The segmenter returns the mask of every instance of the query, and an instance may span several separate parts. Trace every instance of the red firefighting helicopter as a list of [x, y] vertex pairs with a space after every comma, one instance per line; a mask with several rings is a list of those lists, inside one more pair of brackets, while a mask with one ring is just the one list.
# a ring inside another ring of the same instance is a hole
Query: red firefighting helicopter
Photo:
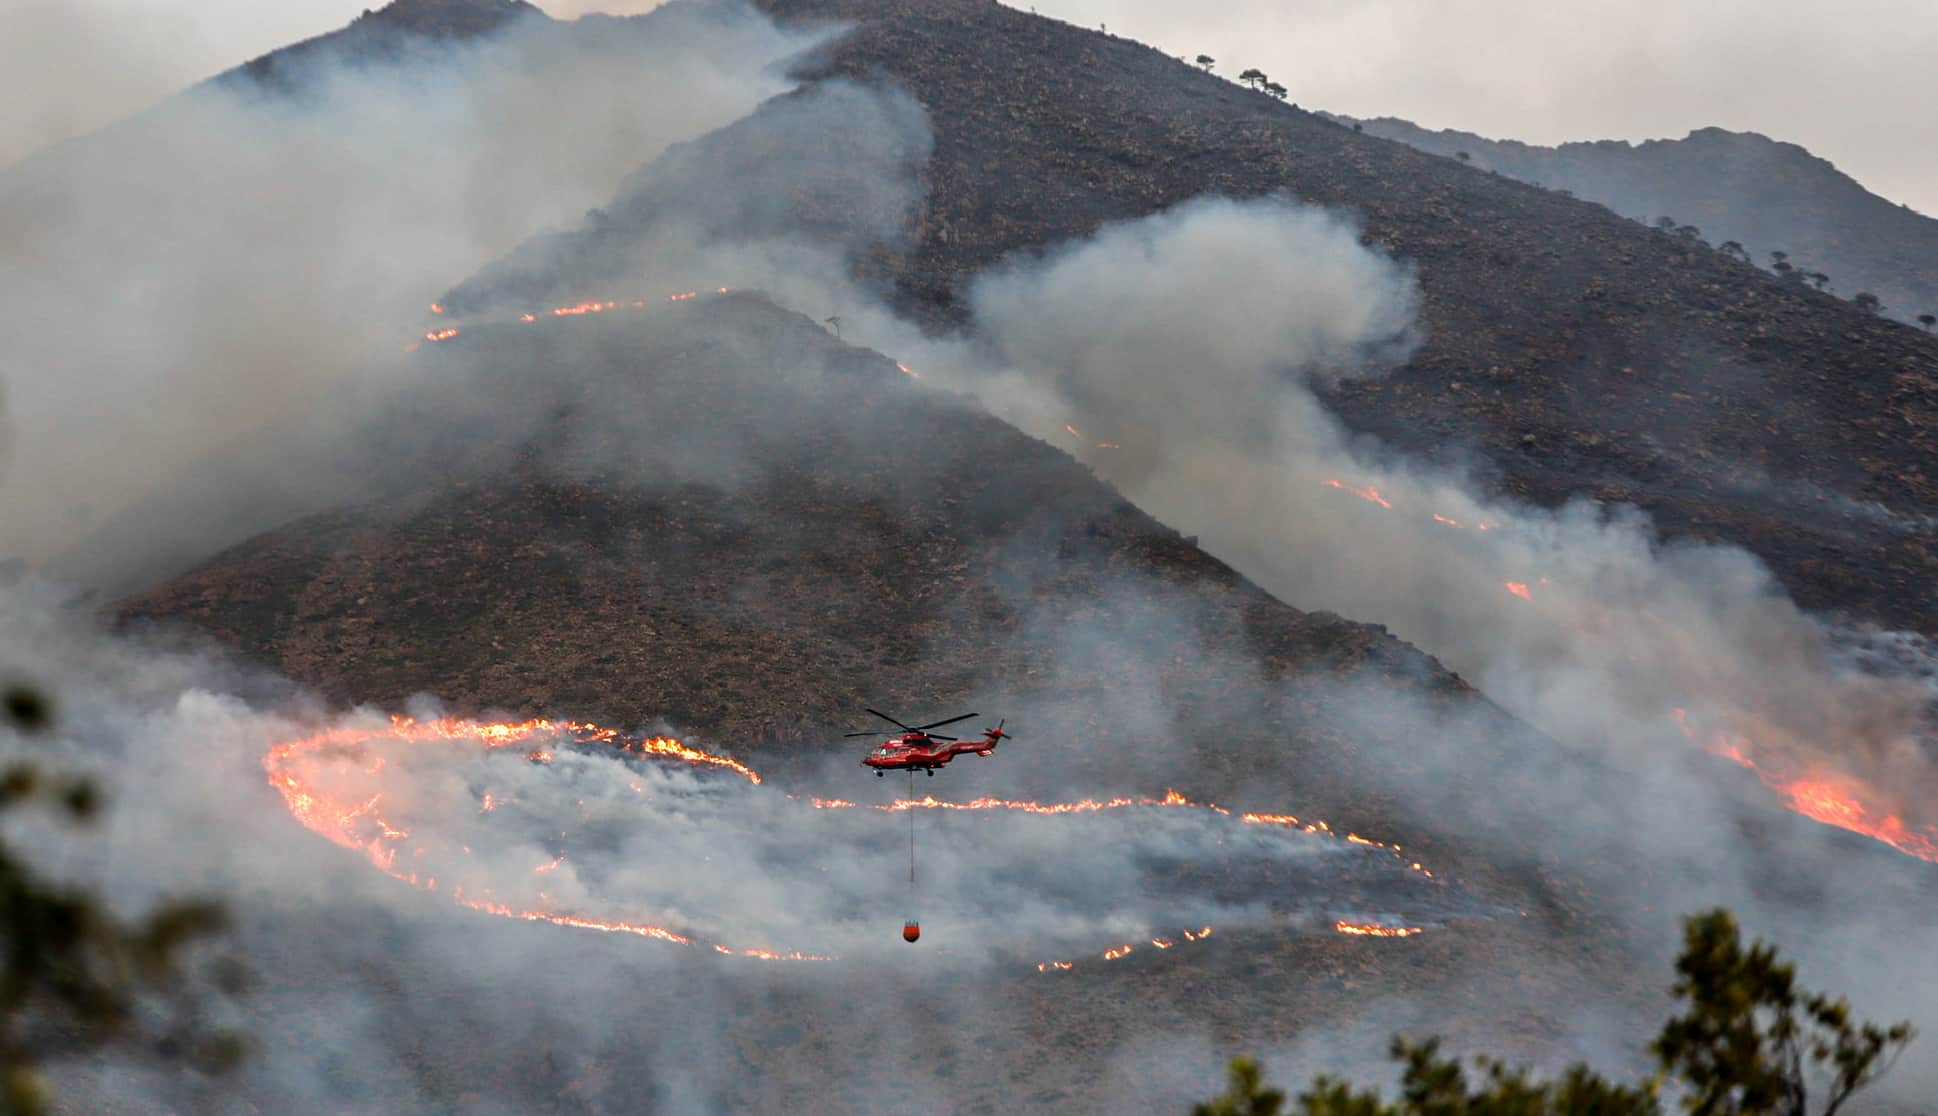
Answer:
[[[976, 712], [918, 726], [908, 726], [896, 719], [873, 709], [866, 709], [868, 713], [881, 718], [903, 730], [901, 735], [888, 738], [862, 758], [862, 764], [875, 770], [877, 776], [884, 776], [888, 770], [923, 770], [932, 777], [936, 768], [946, 765], [956, 756], [969, 753], [986, 756], [992, 754], [1000, 740], [1012, 736], [1003, 731], [1002, 724], [982, 731], [982, 740], [967, 741], [927, 731], [976, 717]], [[875, 736], [874, 730], [846, 734], [847, 737]]]

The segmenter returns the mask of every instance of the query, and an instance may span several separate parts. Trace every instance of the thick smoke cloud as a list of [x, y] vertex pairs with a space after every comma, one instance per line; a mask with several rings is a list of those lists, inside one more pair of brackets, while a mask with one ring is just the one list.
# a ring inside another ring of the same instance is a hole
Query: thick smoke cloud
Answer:
[[[244, 82], [206, 84], [125, 125], [18, 166], [0, 180], [0, 324], [10, 339], [0, 370], [13, 446], [0, 507], [0, 555], [46, 564], [66, 579], [122, 589], [343, 492], [341, 476], [320, 467], [326, 452], [403, 377], [401, 349], [452, 276], [465, 274], [539, 229], [573, 220], [608, 197], [622, 177], [669, 146], [729, 122], [785, 86], [776, 64], [808, 43], [732, 5], [682, 6], [635, 22], [557, 25], [525, 20], [501, 38], [468, 45], [427, 45], [398, 64], [346, 68], [320, 57], [296, 97], [263, 93]], [[186, 490], [196, 501], [156, 516], [151, 506]]]
[[[1680, 707], [1702, 735], [1727, 734], [1758, 764], [1788, 773], [1840, 769], [1893, 795], [1888, 805], [1911, 825], [1929, 824], [1933, 769], [1917, 738], [1930, 685], [1916, 673], [1882, 679], [1860, 647], [1882, 641], [1830, 628], [1791, 605], [1753, 556], [1731, 548], [1660, 544], [1639, 514], [1578, 504], [1551, 513], [1480, 499], [1464, 478], [1429, 472], [1356, 443], [1315, 401], [1307, 384], [1391, 357], [1409, 319], [1410, 285], [1403, 269], [1360, 248], [1349, 227], [1323, 215], [1268, 203], [1205, 202], [1111, 231], [1042, 262], [982, 280], [972, 296], [978, 322], [1012, 370], [980, 387], [992, 404], [1053, 441], [1061, 434], [1139, 504], [1186, 530], [1292, 603], [1385, 623], [1563, 742], [1637, 769], [1653, 765], [1665, 742], [1686, 749], [1673, 712]], [[1916, 641], [1888, 641], [1916, 656]]]
[[[1040, 817], [1010, 812], [915, 811], [920, 875], [905, 877], [909, 815], [853, 806], [825, 808], [731, 774], [538, 736], [527, 746], [491, 749], [479, 738], [403, 741], [372, 711], [329, 717], [284, 684], [196, 655], [95, 632], [61, 594], [30, 579], [0, 592], [0, 673], [59, 679], [60, 718], [53, 737], [33, 744], [8, 736], [3, 751], [98, 775], [111, 793], [105, 833], [16, 830], [35, 863], [95, 888], [131, 914], [172, 896], [216, 895], [238, 915], [237, 951], [259, 969], [260, 986], [235, 1007], [259, 1045], [240, 1077], [201, 1096], [186, 1078], [164, 1086], [184, 1104], [220, 1099], [239, 1110], [277, 1093], [322, 1109], [374, 1095], [391, 1112], [448, 1104], [454, 1087], [416, 1080], [408, 1034], [426, 1009], [468, 1019], [469, 1060], [514, 1059], [530, 1046], [638, 1061], [632, 1014], [608, 1015], [613, 989], [686, 981], [696, 1018], [730, 1020], [733, 989], [803, 987], [810, 996], [863, 973], [953, 971], [992, 976], [1067, 956], [1093, 967], [1100, 949], [1162, 938], [1172, 949], [1189, 945], [1183, 931], [1210, 924], [1226, 935], [1261, 926], [1323, 928], [1335, 919], [1429, 922], [1480, 908], [1381, 850], [1196, 809], [1155, 807]], [[454, 899], [600, 922], [656, 923], [702, 940], [685, 946], [583, 929], [539, 928], [455, 905]], [[297, 825], [270, 780], [284, 777], [314, 816], [381, 841], [387, 872]], [[828, 962], [720, 961], [712, 944], [838, 954]], [[72, 1096], [129, 1087], [99, 1068], [63, 1075]], [[294, 753], [265, 772], [264, 754], [322, 728], [339, 734], [332, 743]], [[917, 913], [936, 945], [904, 946], [891, 929]], [[432, 1072], [452, 1074], [465, 1059], [449, 1052], [427, 1056]], [[843, 787], [854, 781], [845, 764], [813, 781]], [[661, 1086], [680, 1077], [671, 1058], [656, 1062]], [[689, 1071], [721, 1060], [710, 1051], [684, 1057]], [[360, 1064], [355, 1076], [331, 1069], [345, 1058]], [[510, 1112], [530, 1098], [501, 1097]]]
[[[1649, 864], [1648, 882], [1607, 875], [1609, 907], [1661, 937], [1677, 912], [1728, 901], [1822, 964], [1814, 973], [1868, 993], [1875, 1009], [1924, 1016], [1888, 979], [1911, 955], [1894, 947], [1883, 969], [1852, 959], [1851, 940], [1868, 940], [1919, 908], [1880, 847], [1869, 870], [1851, 867], [1852, 843], [1823, 832], [1745, 842], [1745, 819], [1775, 812], [1776, 795], [1703, 750], [1750, 760], [1768, 777], [1867, 795], [1878, 812], [1928, 834], [1938, 782], [1926, 741], [1932, 660], [1919, 636], [1848, 629], [1800, 612], [1753, 556], [1731, 547], [1663, 543], [1639, 512], [1579, 503], [1549, 512], [1484, 497], [1468, 478], [1399, 459], [1342, 429], [1312, 394], [1313, 382], [1390, 361], [1403, 341], [1413, 295], [1405, 268], [1359, 247], [1349, 223], [1279, 203], [1206, 201], [1101, 232], [1092, 240], [983, 278], [971, 294], [977, 328], [1001, 369], [961, 377], [995, 411], [1081, 456], [1134, 500], [1291, 603], [1386, 624], [1552, 737], [1563, 751], [1501, 761], [1478, 726], [1369, 686], [1358, 696], [1367, 728], [1411, 719], [1418, 742], [1384, 790], [1407, 795], [1421, 811], [1446, 813], [1445, 789], [1461, 775], [1497, 789], [1482, 812], [1549, 839], [1548, 853], [1582, 863]], [[1843, 916], [1868, 904], [1897, 912], [1874, 921]]]
[[270, 6], [233, 0], [229, 3], [161, 4], [140, 0], [17, 0], [8, 6], [8, 33], [0, 42], [0, 168], [13, 164], [44, 146], [71, 139], [142, 109], [178, 89], [237, 62], [351, 19], [363, 5], [355, 0], [290, 0]]

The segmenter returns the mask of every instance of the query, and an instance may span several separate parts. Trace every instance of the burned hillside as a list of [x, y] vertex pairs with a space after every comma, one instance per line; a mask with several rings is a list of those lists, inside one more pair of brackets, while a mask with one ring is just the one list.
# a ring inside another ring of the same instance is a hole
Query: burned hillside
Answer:
[[[1327, 400], [1349, 424], [1414, 454], [1475, 469], [1502, 492], [1552, 506], [1573, 497], [1641, 506], [1673, 535], [1741, 544], [1768, 561], [1799, 603], [1934, 634], [1938, 617], [1917, 587], [1938, 571], [1930, 540], [1938, 490], [1927, 475], [1938, 408], [1938, 340], [1583, 202], [1378, 140], [1191, 67], [1145, 46], [990, 3], [776, 0], [766, 7], [785, 19], [855, 24], [807, 73], [905, 87], [929, 114], [936, 140], [911, 248], [862, 254], [858, 272], [891, 285], [898, 308], [941, 331], [964, 325], [966, 284], [996, 261], [1089, 234], [1107, 222], [1138, 218], [1207, 193], [1241, 197], [1278, 194], [1360, 215], [1367, 240], [1418, 267], [1425, 345], [1390, 377], [1339, 385]], [[642, 234], [624, 223], [624, 197], [575, 251], [543, 259], [539, 276], [569, 292], [598, 287], [610, 248]], [[453, 294], [484, 298], [492, 287], [472, 284]]]

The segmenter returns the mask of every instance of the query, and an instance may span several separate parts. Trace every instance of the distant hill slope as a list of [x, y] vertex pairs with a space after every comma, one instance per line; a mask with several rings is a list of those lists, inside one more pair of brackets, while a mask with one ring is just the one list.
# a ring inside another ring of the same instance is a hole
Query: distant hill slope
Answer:
[[1360, 120], [1337, 115], [1347, 125], [1358, 123], [1366, 133], [1454, 159], [1465, 154], [1473, 166], [1605, 204], [1623, 215], [1649, 223], [1668, 215], [1680, 225], [1694, 225], [1712, 246], [1736, 240], [1764, 268], [1772, 265], [1771, 251], [1785, 252], [1794, 269], [1828, 275], [1831, 291], [1847, 298], [1863, 290], [1879, 295], [1888, 315], [1912, 323], [1922, 314], [1938, 314], [1938, 220], [1878, 196], [1806, 148], [1757, 135], [1704, 127], [1679, 140], [1574, 142], [1550, 147], [1486, 138], [1456, 130], [1431, 130], [1391, 117]]
[[905, 311], [941, 330], [962, 324], [967, 283], [990, 264], [1208, 193], [1249, 196], [1278, 192], [1362, 215], [1367, 237], [1418, 268], [1426, 342], [1410, 363], [1385, 380], [1341, 384], [1329, 399], [1348, 423], [1417, 454], [1483, 462], [1502, 490], [1546, 504], [1577, 496], [1641, 505], [1673, 534], [1740, 543], [1762, 556], [1805, 608], [1848, 610], [1886, 623], [1938, 634], [1938, 601], [1923, 589], [1937, 579], [1938, 338], [1617, 216], [1605, 208], [1364, 135], [1133, 42], [979, 0], [766, 0], [763, 6], [786, 20], [854, 20], [858, 27], [817, 63], [816, 73], [903, 84], [926, 106], [937, 136], [915, 248], [881, 267]]

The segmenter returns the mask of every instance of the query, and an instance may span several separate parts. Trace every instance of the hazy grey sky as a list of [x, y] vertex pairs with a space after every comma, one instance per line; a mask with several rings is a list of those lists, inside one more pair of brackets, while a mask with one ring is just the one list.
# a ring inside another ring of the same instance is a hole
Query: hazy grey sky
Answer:
[[1210, 54], [1228, 76], [1250, 67], [1262, 68], [1303, 106], [1360, 116], [1394, 115], [1428, 126], [1547, 144], [1570, 140], [1672, 138], [1709, 124], [1801, 144], [1886, 197], [1938, 217], [1938, 5], [1926, 0], [1592, 0], [1225, 0], [1208, 19], [1203, 6], [1166, 0], [1031, 0], [1036, 11], [1138, 39], [1178, 55]]
[[[1035, 0], [1037, 11], [1142, 39], [1173, 53], [1214, 55], [1225, 74], [1255, 65], [1289, 88], [1300, 104], [1358, 115], [1399, 115], [1425, 125], [1545, 143], [1574, 139], [1676, 137], [1705, 124], [1754, 131], [1805, 145], [1885, 196], [1938, 216], [1938, 9], [1928, 0], [1560, 0], [1228, 0], [1215, 8], [1166, 0]], [[0, 164], [43, 144], [108, 122], [203, 77], [288, 42], [340, 26], [379, 0], [11, 0], [0, 57]], [[653, 8], [656, 0], [543, 0], [555, 15]]]

